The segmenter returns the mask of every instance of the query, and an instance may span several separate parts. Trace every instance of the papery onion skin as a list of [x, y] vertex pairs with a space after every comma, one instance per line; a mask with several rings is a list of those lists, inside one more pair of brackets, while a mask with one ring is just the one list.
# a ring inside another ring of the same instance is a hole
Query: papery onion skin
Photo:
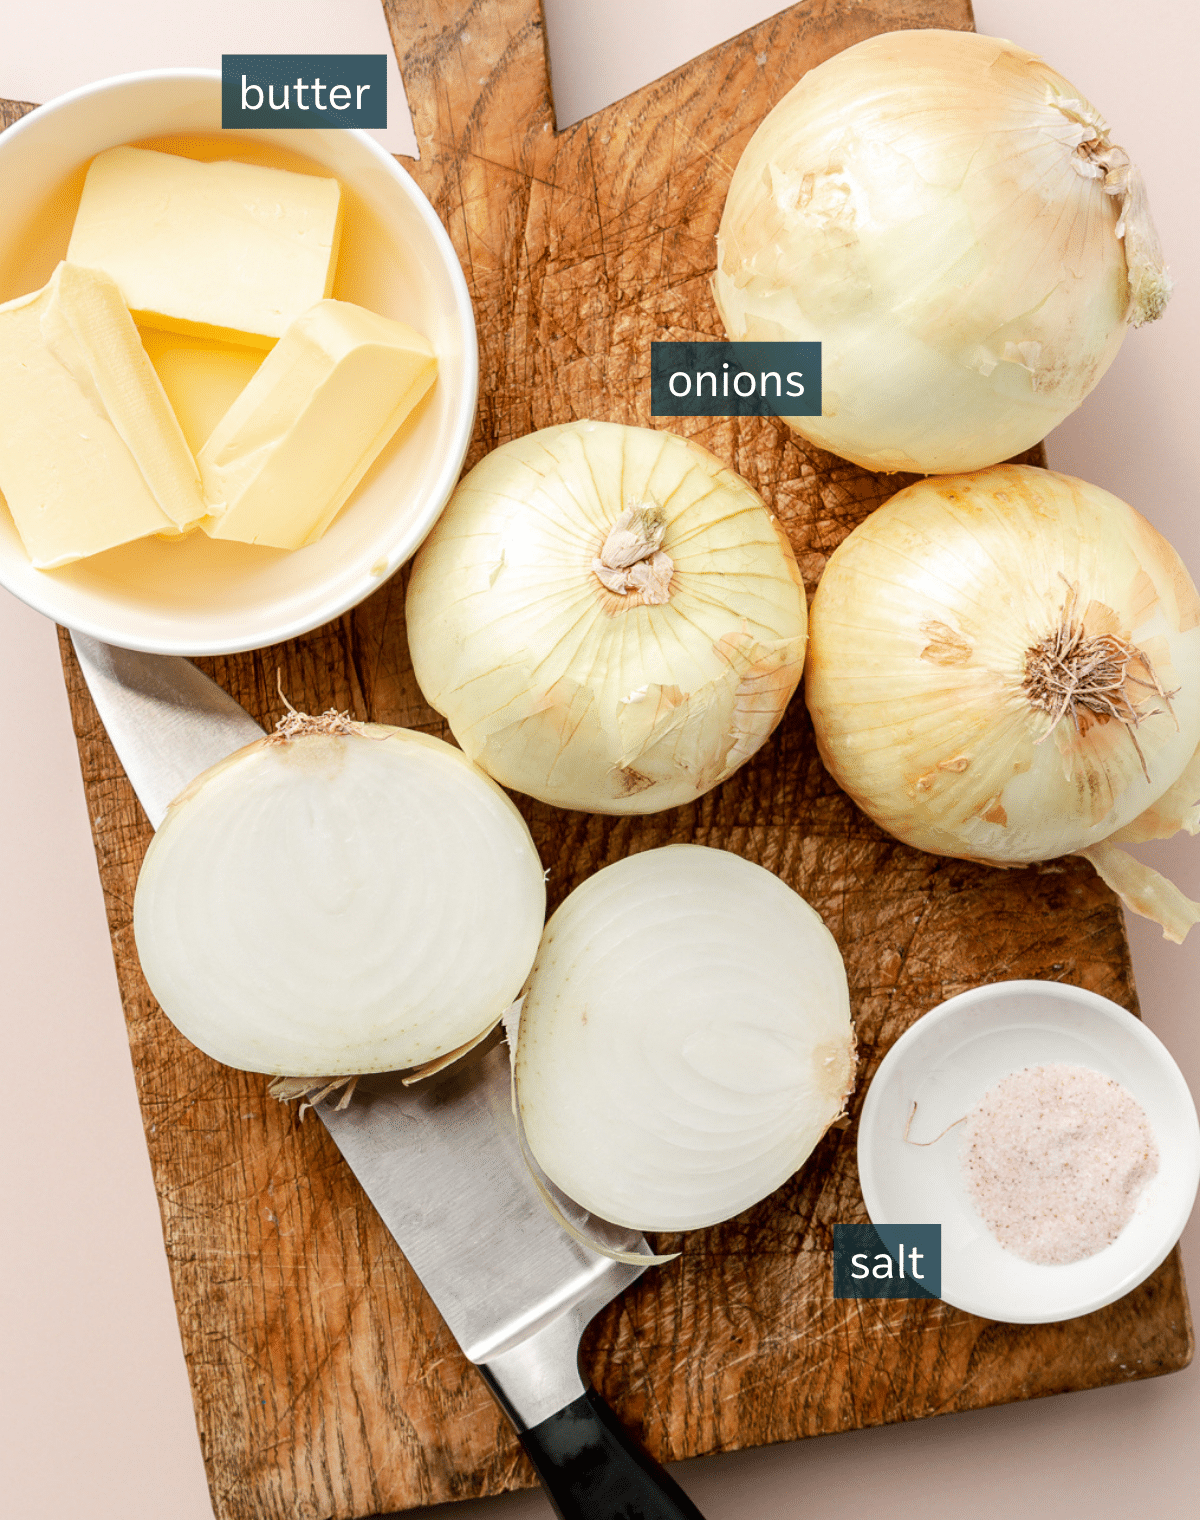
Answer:
[[733, 1216], [772, 1192], [801, 1166], [830, 1124], [841, 1115], [854, 1079], [855, 1047], [845, 972], [835, 941], [815, 911], [774, 874], [738, 855], [699, 845], [673, 845], [633, 855], [601, 870], [572, 893], [547, 924], [522, 1009], [515, 1065], [518, 1100], [529, 1148], [546, 1174], [580, 1206], [627, 1229], [676, 1230], [702, 1227]]
[[[721, 223], [713, 292], [730, 339], [822, 342], [823, 415], [783, 419], [812, 443], [874, 470], [949, 473], [986, 467], [1030, 448], [1080, 404], [1113, 361], [1127, 327], [1158, 315], [1170, 291], [1139, 175], [1108, 137], [1104, 121], [1069, 82], [1029, 52], [999, 39], [952, 31], [910, 30], [870, 37], [808, 72], [761, 123], [735, 169]], [[1126, 253], [1135, 275], [1132, 299]]]
[[[1174, 549], [1133, 508], [1101, 489], [1067, 475], [1007, 464], [974, 474], [926, 479], [899, 492], [857, 527], [832, 554], [813, 601], [806, 697], [823, 761], [860, 808], [896, 838], [923, 850], [997, 864], [1038, 862], [1097, 845], [1148, 814], [1148, 834], [1170, 832], [1154, 809], [1170, 796], [1176, 829], [1197, 809], [1172, 791], [1200, 745], [1200, 596]], [[1137, 658], [1130, 663], [1122, 691], [1145, 715], [1134, 727], [1086, 710], [1059, 718], [1031, 701], [1029, 652], [1060, 627], [1066, 614], [1094, 637], [1122, 639], [1148, 657], [1169, 702], [1156, 694]]]
[[[561, 807], [608, 813], [647, 813], [693, 801], [723, 780], [759, 748], [776, 726], [801, 677], [807, 618], [803, 585], [788, 540], [755, 491], [704, 448], [669, 432], [584, 421], [538, 432], [495, 449], [467, 475], [416, 558], [407, 595], [407, 626], [415, 673], [424, 695], [446, 718], [466, 754], [502, 784]], [[597, 578], [592, 565], [622, 512], [646, 501], [666, 518], [662, 547], [672, 566], [666, 603], [610, 592]]]
[[168, 1018], [205, 1053], [233, 1067], [280, 1076], [323, 1078], [415, 1067], [463, 1046], [495, 1024], [519, 990], [534, 957], [545, 913], [544, 875], [529, 830], [508, 797], [452, 746], [419, 732], [362, 724], [358, 733], [315, 733], [256, 742], [203, 773], [173, 804], [147, 851], [134, 900], [134, 934], [146, 979]]

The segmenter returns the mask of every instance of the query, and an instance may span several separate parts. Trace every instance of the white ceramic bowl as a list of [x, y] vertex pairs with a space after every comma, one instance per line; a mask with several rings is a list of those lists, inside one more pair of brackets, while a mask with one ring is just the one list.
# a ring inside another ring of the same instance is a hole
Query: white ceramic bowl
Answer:
[[[1165, 1046], [1137, 1019], [1106, 998], [1067, 984], [1029, 980], [995, 983], [969, 991], [938, 1005], [904, 1033], [884, 1058], [866, 1096], [859, 1129], [858, 1162], [865, 1204], [874, 1223], [940, 1223], [942, 1227], [941, 1297], [955, 1307], [986, 1318], [1023, 1323], [1058, 1321], [1089, 1313], [1127, 1294], [1159, 1266], [1184, 1230], [1200, 1180], [1200, 1126], [1187, 1084]], [[1159, 1150], [1160, 1168], [1140, 1198], [1133, 1218], [1115, 1242], [1090, 1258], [1069, 1265], [1039, 1266], [1002, 1249], [975, 1209], [961, 1174], [959, 1126], [929, 1147], [906, 1143], [903, 1135], [915, 1101], [911, 1140], [930, 1140], [970, 1110], [1003, 1077], [1028, 1067], [1054, 1063], [1084, 1066], [1117, 1080], [1144, 1109]]]
[[309, 548], [288, 552], [208, 540], [199, 532], [176, 544], [148, 538], [53, 572], [37, 571], [28, 562], [7, 509], [0, 504], [0, 581], [29, 605], [62, 623], [111, 643], [142, 651], [208, 655], [264, 646], [308, 631], [356, 605], [414, 554], [453, 490], [472, 434], [479, 363], [472, 307], [457, 256], [431, 205], [404, 170], [367, 134], [353, 130], [225, 132], [220, 131], [220, 77], [217, 71], [171, 70], [117, 77], [68, 94], [35, 111], [0, 136], [0, 301], [40, 288], [65, 252], [86, 166], [95, 154], [114, 145], [202, 133], [220, 141], [203, 156], [258, 158], [281, 149], [302, 156], [340, 180], [346, 194], [346, 215], [334, 295], [409, 323], [427, 336], [439, 355], [439, 375], [434, 389], [381, 455], [325, 535]]

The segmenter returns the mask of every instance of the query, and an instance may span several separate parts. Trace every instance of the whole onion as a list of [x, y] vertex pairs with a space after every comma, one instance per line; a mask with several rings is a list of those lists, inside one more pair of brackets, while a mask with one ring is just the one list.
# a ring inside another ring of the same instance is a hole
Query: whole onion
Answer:
[[804, 589], [788, 540], [754, 489], [707, 450], [671, 432], [585, 421], [536, 432], [495, 449], [466, 476], [415, 560], [407, 598], [408, 636], [417, 680], [468, 756], [502, 784], [565, 808], [612, 813], [646, 813], [692, 801], [716, 785], [756, 752], [775, 728], [801, 677], [807, 621]]
[[867, 814], [903, 842], [929, 851], [1006, 866], [1083, 853], [1133, 909], [1157, 920], [1177, 940], [1200, 918], [1200, 908], [1118, 845], [1200, 828], [1200, 596], [1174, 549], [1133, 508], [1096, 486], [1050, 471], [1006, 464], [970, 475], [929, 478], [899, 492], [861, 523], [832, 554], [814, 598], [805, 692], [821, 755], [834, 777]]
[[1081, 92], [1041, 60], [1006, 41], [962, 32], [913, 29], [862, 41], [807, 73], [758, 127], [733, 175], [719, 231], [714, 294], [728, 334], [734, 340], [817, 340], [823, 344], [823, 415], [783, 419], [810, 441], [871, 469], [941, 473], [986, 467], [1034, 445], [1081, 402], [1112, 362], [1127, 328], [1159, 316], [1170, 290], [1139, 174]]

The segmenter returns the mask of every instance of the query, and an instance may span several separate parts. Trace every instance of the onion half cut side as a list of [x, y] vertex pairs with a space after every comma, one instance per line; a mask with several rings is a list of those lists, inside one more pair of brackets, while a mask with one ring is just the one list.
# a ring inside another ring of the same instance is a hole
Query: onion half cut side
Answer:
[[412, 1068], [470, 1045], [494, 1025], [518, 993], [533, 961], [546, 910], [543, 870], [528, 828], [505, 793], [452, 746], [417, 732], [379, 726], [345, 724], [345, 731], [276, 735], [251, 745], [204, 773], [173, 803], [144, 860], [134, 902], [134, 934], [147, 982], [169, 1019], [205, 1053], [233, 1067], [282, 1076], [327, 1077]]
[[640, 853], [602, 869], [573, 892], [552, 917], [543, 936], [522, 1009], [515, 1062], [517, 1096], [529, 1149], [548, 1177], [583, 1208], [614, 1224], [639, 1230], [672, 1231], [703, 1227], [733, 1216], [769, 1194], [797, 1170], [843, 1109], [854, 1079], [855, 1045], [844, 966], [835, 941], [815, 911], [773, 873], [730, 852], [698, 845], [673, 845]]

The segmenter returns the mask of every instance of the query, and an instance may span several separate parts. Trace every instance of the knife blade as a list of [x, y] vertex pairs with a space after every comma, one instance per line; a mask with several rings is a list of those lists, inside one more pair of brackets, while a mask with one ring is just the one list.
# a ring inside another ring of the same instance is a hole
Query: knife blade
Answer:
[[[407, 1088], [398, 1073], [364, 1077], [343, 1111], [321, 1103], [316, 1111], [469, 1360], [474, 1363], [513, 1424], [557, 1512], [567, 1520], [703, 1520], [699, 1512], [670, 1476], [637, 1444], [579, 1372], [578, 1349], [583, 1330], [594, 1315], [642, 1274], [646, 1264], [622, 1261], [594, 1252], [567, 1233], [546, 1210], [523, 1156], [513, 1113], [507, 1050], [495, 1039], [445, 1071]], [[159, 826], [172, 799], [203, 770], [264, 733], [238, 703], [186, 659], [122, 650], [72, 632], [75, 652], [105, 728], [152, 825]], [[651, 1255], [641, 1235], [609, 1229], [608, 1243], [626, 1252]]]

